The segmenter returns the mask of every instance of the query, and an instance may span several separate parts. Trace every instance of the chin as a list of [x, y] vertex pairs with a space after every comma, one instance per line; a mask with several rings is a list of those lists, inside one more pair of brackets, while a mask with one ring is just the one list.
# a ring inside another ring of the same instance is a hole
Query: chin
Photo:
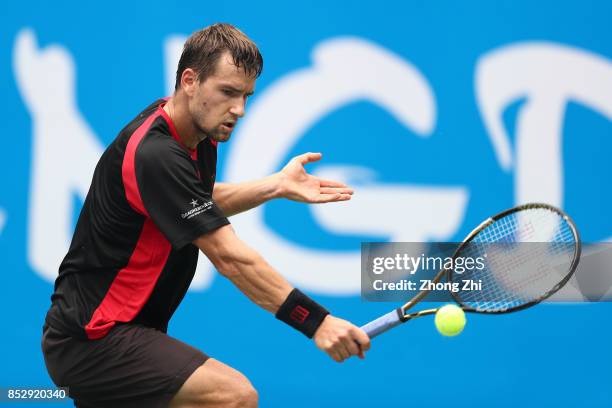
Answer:
[[230, 139], [231, 135], [231, 133], [216, 133], [212, 135], [211, 136], [212, 140], [222, 143], [227, 141]]

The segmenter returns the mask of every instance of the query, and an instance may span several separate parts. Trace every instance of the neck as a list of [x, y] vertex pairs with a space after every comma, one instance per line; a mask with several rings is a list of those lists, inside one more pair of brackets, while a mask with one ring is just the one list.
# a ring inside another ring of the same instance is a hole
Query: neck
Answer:
[[163, 108], [173, 122], [182, 144], [190, 150], [194, 150], [201, 139], [198, 135], [199, 133], [190, 117], [187, 105], [185, 101], [183, 101], [180, 95], [175, 94], [164, 106]]

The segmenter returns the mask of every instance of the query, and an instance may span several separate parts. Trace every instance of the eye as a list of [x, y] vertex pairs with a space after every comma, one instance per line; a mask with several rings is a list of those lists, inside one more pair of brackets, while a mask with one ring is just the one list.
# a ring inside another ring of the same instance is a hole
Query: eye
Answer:
[[228, 96], [233, 96], [234, 92], [232, 90], [228, 89], [223, 89], [223, 93]]

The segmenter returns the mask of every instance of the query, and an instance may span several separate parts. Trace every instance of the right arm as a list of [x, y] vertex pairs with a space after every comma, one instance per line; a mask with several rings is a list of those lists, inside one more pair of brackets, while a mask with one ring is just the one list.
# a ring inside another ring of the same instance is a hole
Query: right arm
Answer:
[[[226, 225], [201, 236], [193, 243], [208, 257], [219, 272], [227, 278], [255, 303], [261, 307], [276, 314], [294, 288], [256, 252], [239, 239], [230, 225]], [[370, 343], [368, 336], [359, 328], [344, 320], [327, 315], [318, 328], [313, 337], [317, 346], [328, 354], [339, 363], [352, 355], [358, 355], [363, 358], [363, 353], [369, 349]]]
[[[150, 131], [133, 152], [132, 167], [127, 166], [122, 170], [129, 182], [125, 183], [126, 195], [131, 206], [139, 213], [150, 216], [155, 224], [173, 246], [179, 248], [190, 242], [198, 246], [212, 262], [220, 273], [229, 279], [256, 304], [273, 313], [281, 320], [314, 338], [317, 345], [335, 359], [341, 361], [354, 354], [358, 354], [369, 347], [369, 338], [363, 331], [343, 320], [332, 317], [320, 306], [296, 290], [259, 255], [238, 238], [219, 207], [214, 202], [195, 172], [189, 155], [177, 144], [161, 132]], [[361, 351], [355, 343], [361, 344]]]
[[276, 313], [293, 288], [283, 277], [279, 274], [255, 251], [238, 238], [229, 224], [197, 238], [194, 243], [210, 260], [218, 271], [227, 278], [255, 303], [266, 310]]

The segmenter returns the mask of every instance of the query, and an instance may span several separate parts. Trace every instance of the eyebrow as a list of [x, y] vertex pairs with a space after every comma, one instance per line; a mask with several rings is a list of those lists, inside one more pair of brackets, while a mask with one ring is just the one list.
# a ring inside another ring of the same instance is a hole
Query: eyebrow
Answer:
[[[240, 93], [244, 92], [241, 90], [243, 89], [237, 88], [229, 84], [222, 84], [222, 87], [229, 89], [234, 92]], [[249, 96], [253, 95], [254, 91], [253, 91], [246, 93], [247, 96]]]

